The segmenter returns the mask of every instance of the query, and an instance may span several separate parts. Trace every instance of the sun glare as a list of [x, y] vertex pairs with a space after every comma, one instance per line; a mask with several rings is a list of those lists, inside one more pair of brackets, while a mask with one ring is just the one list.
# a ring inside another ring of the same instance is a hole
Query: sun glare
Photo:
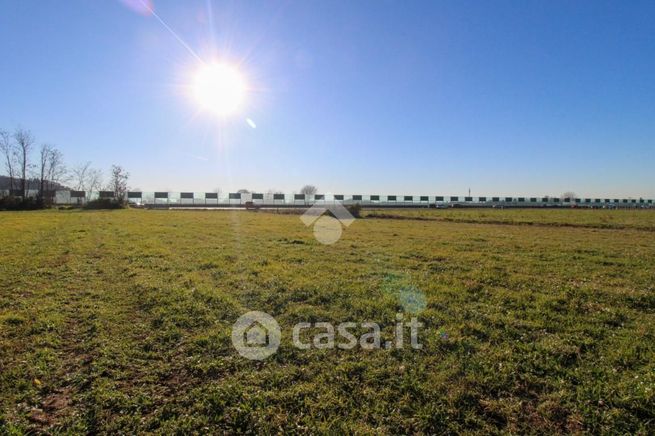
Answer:
[[239, 110], [242, 105], [245, 98], [246, 90], [246, 84], [238, 70], [228, 65], [222, 64], [213, 64], [202, 67], [197, 73], [193, 85], [193, 92], [197, 101], [203, 109], [213, 112], [217, 115], [224, 116], [232, 114]]

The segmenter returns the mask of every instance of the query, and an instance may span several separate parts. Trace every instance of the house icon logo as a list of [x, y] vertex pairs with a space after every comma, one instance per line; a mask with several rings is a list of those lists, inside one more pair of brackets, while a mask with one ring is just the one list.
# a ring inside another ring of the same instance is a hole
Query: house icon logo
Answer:
[[313, 231], [315, 239], [322, 244], [329, 245], [333, 244], [341, 238], [343, 229], [351, 225], [355, 220], [351, 213], [339, 202], [334, 202], [336, 203], [323, 205], [315, 204], [304, 213], [300, 218], [303, 223], [308, 227], [313, 225]]
[[232, 341], [233, 345], [239, 354], [244, 357], [251, 360], [261, 360], [266, 358], [276, 352], [280, 344], [281, 336], [280, 327], [274, 318], [265, 312], [255, 311], [251, 311], [239, 317], [232, 327]]

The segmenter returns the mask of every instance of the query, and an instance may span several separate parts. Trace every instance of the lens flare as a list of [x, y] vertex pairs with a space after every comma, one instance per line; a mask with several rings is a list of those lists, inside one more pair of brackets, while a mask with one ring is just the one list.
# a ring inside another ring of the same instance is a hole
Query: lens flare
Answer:
[[139, 14], [146, 16], [150, 15], [154, 13], [154, 6], [152, 0], [120, 0], [120, 2], [133, 11]]
[[193, 92], [197, 102], [203, 109], [214, 113], [217, 115], [224, 116], [232, 114], [240, 109], [245, 98], [247, 88], [245, 82], [237, 69], [225, 64], [211, 64], [201, 68], [196, 75], [193, 85]]

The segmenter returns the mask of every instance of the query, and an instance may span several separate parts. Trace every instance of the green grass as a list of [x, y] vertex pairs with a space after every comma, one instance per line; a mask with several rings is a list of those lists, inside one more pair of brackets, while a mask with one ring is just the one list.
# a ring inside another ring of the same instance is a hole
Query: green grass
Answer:
[[604, 209], [573, 209], [569, 208], [553, 209], [516, 209], [454, 208], [433, 210], [435, 209], [406, 209], [389, 211], [384, 209], [365, 210], [364, 216], [385, 218], [384, 217], [469, 223], [510, 224], [519, 225], [537, 225], [621, 229], [638, 229], [650, 231], [655, 231], [655, 214], [653, 210], [645, 209], [612, 210]]
[[[0, 433], [54, 432], [78, 433], [191, 432], [291, 432], [436, 433], [475, 432], [554, 433], [559, 432], [650, 433], [655, 420], [655, 239], [653, 211], [500, 210], [470, 211], [375, 211], [422, 219], [359, 219], [345, 231], [342, 239], [332, 247], [319, 244], [296, 216], [259, 212], [145, 211], [14, 211], [0, 214]], [[388, 338], [399, 310], [398, 293], [409, 286], [424, 292], [428, 307], [421, 313], [423, 350], [298, 350], [292, 346], [288, 331], [298, 321], [378, 321]], [[284, 332], [278, 353], [261, 362], [245, 360], [232, 347], [229, 329], [238, 316], [249, 310], [262, 310], [276, 317]]]

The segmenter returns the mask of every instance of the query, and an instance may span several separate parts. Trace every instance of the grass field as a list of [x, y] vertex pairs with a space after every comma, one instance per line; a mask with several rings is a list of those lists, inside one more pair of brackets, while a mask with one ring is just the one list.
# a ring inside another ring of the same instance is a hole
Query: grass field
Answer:
[[[650, 433], [655, 420], [655, 211], [505, 210], [372, 211], [345, 230], [342, 239], [331, 247], [319, 244], [296, 216], [257, 212], [150, 211], [128, 210], [106, 212], [56, 211], [0, 213], [0, 433], [51, 432], [280, 432], [446, 433], [461, 432], [555, 433], [560, 432]], [[423, 349], [340, 350], [297, 350], [286, 333], [298, 321], [377, 321], [390, 336], [400, 306], [397, 295], [406, 288], [418, 289], [426, 296], [427, 308], [418, 316], [425, 325], [420, 337]], [[276, 317], [284, 332], [278, 353], [263, 361], [247, 361], [233, 350], [230, 335], [232, 323], [247, 310], [262, 310]]]
[[477, 223], [548, 226], [581, 227], [605, 229], [629, 229], [655, 231], [655, 214], [650, 210], [621, 210], [595, 209], [581, 209], [573, 210], [569, 208], [555, 209], [519, 209], [453, 208], [436, 211], [427, 209], [398, 209], [389, 211], [384, 209], [365, 210], [364, 215], [368, 217], [408, 219], [468, 223]]

